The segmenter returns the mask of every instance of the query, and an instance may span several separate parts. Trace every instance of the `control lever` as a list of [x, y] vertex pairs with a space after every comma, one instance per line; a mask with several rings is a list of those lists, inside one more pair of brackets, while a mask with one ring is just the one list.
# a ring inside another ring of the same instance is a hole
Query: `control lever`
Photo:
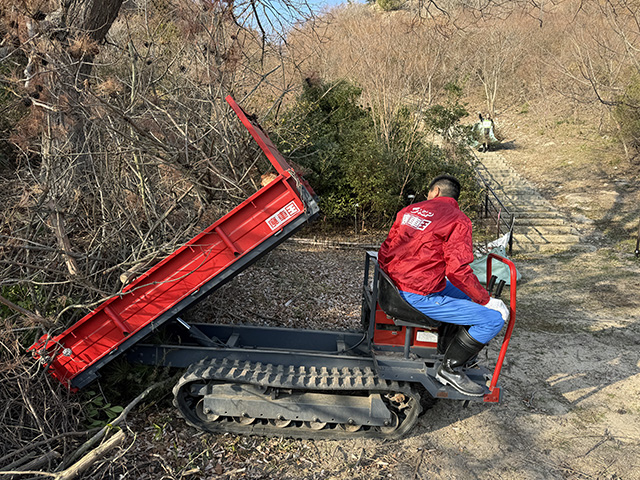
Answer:
[[490, 295], [491, 295], [496, 281], [497, 280], [497, 276], [496, 275], [492, 275], [487, 285], [487, 289]]

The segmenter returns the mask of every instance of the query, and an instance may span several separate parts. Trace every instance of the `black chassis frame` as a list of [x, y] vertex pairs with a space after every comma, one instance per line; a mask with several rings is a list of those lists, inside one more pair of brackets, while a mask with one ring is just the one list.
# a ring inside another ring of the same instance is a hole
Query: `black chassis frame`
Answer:
[[[436, 369], [443, 357], [434, 349], [409, 346], [413, 328], [420, 328], [418, 324], [401, 323], [407, 329], [405, 346], [381, 346], [373, 344], [377, 299], [378, 269], [376, 252], [366, 252], [363, 288], [362, 321], [364, 329], [357, 331], [314, 330], [244, 325], [226, 325], [211, 323], [189, 324], [177, 316], [167, 326], [168, 332], [173, 338], [169, 344], [138, 343], [127, 350], [127, 358], [133, 362], [150, 365], [185, 368], [201, 360], [220, 360], [260, 362], [275, 365], [336, 368], [349, 367], [372, 368], [382, 379], [420, 384], [433, 397], [459, 400], [484, 401], [483, 396], [467, 396], [435, 380]], [[469, 378], [484, 386], [491, 374], [485, 367], [479, 367], [467, 370]], [[485, 394], [490, 392], [485, 385]]]

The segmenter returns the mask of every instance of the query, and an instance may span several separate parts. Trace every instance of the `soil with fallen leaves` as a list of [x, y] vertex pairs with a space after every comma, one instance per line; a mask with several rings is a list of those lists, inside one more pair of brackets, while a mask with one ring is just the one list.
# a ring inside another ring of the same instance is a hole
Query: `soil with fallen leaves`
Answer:
[[[421, 416], [418, 426], [403, 440], [304, 441], [288, 439], [205, 434], [188, 426], [177, 415], [166, 399], [147, 406], [129, 420], [131, 444], [107, 470], [113, 479], [123, 474], [128, 478], [255, 479], [458, 479], [481, 478], [522, 479], [640, 479], [640, 338], [640, 265], [633, 255], [604, 245], [592, 252], [520, 256], [513, 257], [523, 277], [518, 286], [516, 325], [501, 378], [504, 396], [500, 405], [473, 403], [464, 409], [463, 402], [440, 400]], [[360, 320], [360, 297], [364, 250], [327, 248], [288, 243], [277, 249], [221, 289], [211, 299], [190, 313], [189, 320], [273, 325], [300, 328], [358, 329]], [[499, 345], [494, 340], [481, 362], [493, 366]]]

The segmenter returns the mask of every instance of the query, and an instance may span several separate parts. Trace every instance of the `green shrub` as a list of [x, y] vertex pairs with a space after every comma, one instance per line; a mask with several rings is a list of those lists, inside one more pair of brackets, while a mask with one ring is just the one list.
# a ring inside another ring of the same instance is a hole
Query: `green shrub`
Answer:
[[287, 110], [278, 123], [276, 138], [283, 153], [306, 170], [305, 175], [320, 197], [320, 206], [327, 220], [334, 224], [352, 224], [356, 208], [361, 213], [365, 227], [388, 226], [398, 209], [407, 204], [411, 195], [415, 202], [426, 199], [428, 185], [433, 177], [443, 173], [455, 174], [461, 181], [465, 189], [465, 204], [472, 205], [477, 199], [477, 190], [472, 169], [467, 161], [459, 161], [462, 157], [469, 159], [464, 146], [459, 147], [460, 152], [454, 155], [426, 141], [423, 133], [415, 128], [415, 113], [407, 107], [400, 108], [393, 118], [390, 138], [386, 142], [376, 135], [371, 112], [359, 106], [360, 89], [345, 81], [323, 84], [307, 84], [296, 103]]
[[108, 424], [114, 420], [124, 411], [124, 407], [120, 406], [114, 405], [106, 401], [103, 395], [93, 390], [85, 393], [88, 398], [87, 402], [84, 405], [87, 427], [89, 428], [102, 427]]
[[443, 174], [451, 174], [460, 180], [463, 192], [460, 199], [460, 207], [467, 212], [476, 208], [480, 201], [480, 191], [472, 165], [472, 158], [470, 152], [465, 143], [456, 143], [445, 149], [426, 141], [423, 133], [419, 131], [418, 140], [414, 139], [416, 133], [411, 133], [409, 125], [398, 125], [394, 123], [394, 129], [398, 134], [394, 136], [393, 149], [394, 172], [402, 177], [396, 178], [397, 186], [404, 186], [400, 193], [400, 197], [406, 199], [408, 195], [415, 195], [414, 201], [426, 200], [429, 184], [434, 177]]
[[435, 105], [429, 108], [425, 113], [425, 122], [428, 129], [441, 135], [446, 142], [452, 144], [463, 143], [467, 143], [471, 132], [469, 128], [465, 127], [460, 124], [460, 120], [468, 115], [465, 105], [461, 103], [462, 93], [462, 88], [454, 82], [450, 82], [444, 87], [447, 94], [447, 98], [444, 105]]
[[281, 118], [276, 134], [281, 152], [307, 170], [306, 176], [320, 197], [321, 208], [326, 216], [333, 221], [346, 218], [353, 214], [356, 204], [366, 210], [379, 210], [379, 204], [385, 196], [384, 188], [390, 173], [388, 167], [382, 162], [383, 157], [370, 114], [357, 104], [362, 90], [344, 80], [328, 84], [307, 85], [295, 104]]

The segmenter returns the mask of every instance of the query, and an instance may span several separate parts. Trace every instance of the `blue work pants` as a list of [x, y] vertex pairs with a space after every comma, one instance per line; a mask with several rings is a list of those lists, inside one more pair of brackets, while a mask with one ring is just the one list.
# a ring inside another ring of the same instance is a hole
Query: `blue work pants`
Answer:
[[463, 292], [447, 280], [447, 285], [442, 291], [427, 295], [422, 295], [400, 291], [400, 295], [412, 306], [434, 320], [453, 324], [470, 326], [468, 333], [477, 341], [486, 344], [499, 333], [504, 324], [501, 314], [497, 311], [475, 303]]

